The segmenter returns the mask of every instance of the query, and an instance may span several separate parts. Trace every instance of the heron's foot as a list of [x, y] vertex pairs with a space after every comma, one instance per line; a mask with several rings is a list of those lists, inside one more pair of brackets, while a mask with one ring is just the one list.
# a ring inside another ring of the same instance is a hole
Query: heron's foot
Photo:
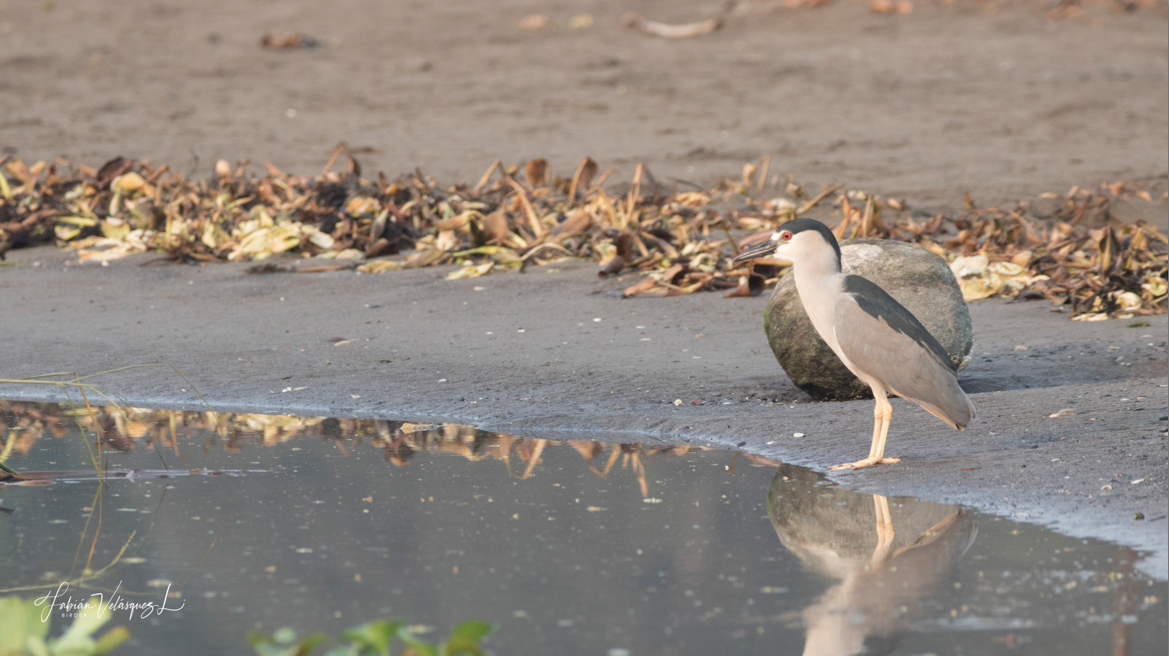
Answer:
[[835, 466], [829, 468], [830, 471], [853, 470], [883, 464], [895, 464], [901, 461], [901, 457], [887, 457], [885, 458], [867, 458], [863, 460], [851, 463], [847, 463]]

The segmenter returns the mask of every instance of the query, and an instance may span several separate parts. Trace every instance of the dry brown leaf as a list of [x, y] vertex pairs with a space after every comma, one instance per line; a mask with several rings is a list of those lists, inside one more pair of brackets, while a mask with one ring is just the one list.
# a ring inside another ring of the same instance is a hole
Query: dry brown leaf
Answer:
[[578, 190], [588, 189], [598, 168], [596, 162], [587, 157], [582, 160], [575, 173], [569, 189], [568, 197], [571, 201], [576, 199]]
[[320, 43], [315, 39], [307, 35], [300, 33], [293, 33], [284, 35], [274, 36], [270, 34], [263, 35], [260, 41], [260, 46], [269, 49], [304, 49], [317, 47]]
[[571, 216], [551, 230], [551, 234], [561, 240], [567, 239], [585, 232], [591, 227], [592, 220], [588, 213], [582, 210], [576, 210]]
[[641, 295], [657, 288], [658, 286], [658, 281], [652, 278], [647, 277], [635, 284], [625, 289], [622, 293], [622, 297], [627, 297]]
[[620, 255], [615, 255], [601, 265], [598, 271], [598, 276], [602, 278], [619, 274], [625, 267], [626, 259]]
[[539, 30], [547, 27], [549, 20], [546, 16], [538, 14], [532, 14], [525, 17], [518, 22], [518, 27], [523, 30]]
[[688, 38], [708, 34], [717, 30], [723, 26], [725, 20], [721, 15], [697, 22], [682, 24], [668, 24], [646, 19], [639, 14], [631, 13], [625, 17], [624, 23], [627, 27], [648, 35], [672, 39]]
[[548, 165], [547, 159], [537, 158], [528, 161], [525, 167], [525, 174], [530, 184], [534, 187], [539, 187], [545, 184]]

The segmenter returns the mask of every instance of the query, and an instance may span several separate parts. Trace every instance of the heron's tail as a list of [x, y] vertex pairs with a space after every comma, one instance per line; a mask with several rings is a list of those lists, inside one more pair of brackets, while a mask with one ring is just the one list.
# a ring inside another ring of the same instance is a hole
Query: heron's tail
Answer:
[[955, 378], [950, 394], [942, 394], [933, 399], [927, 400], [910, 397], [898, 393], [898, 395], [914, 401], [924, 409], [959, 431], [964, 430], [975, 416], [975, 407], [970, 399], [957, 383]]
[[[965, 399], [967, 412], [967, 419], [966, 424], [967, 424], [976, 417], [976, 410], [974, 405], [972, 401], [967, 394], [963, 391], [963, 395]], [[963, 428], [965, 425], [963, 423]]]

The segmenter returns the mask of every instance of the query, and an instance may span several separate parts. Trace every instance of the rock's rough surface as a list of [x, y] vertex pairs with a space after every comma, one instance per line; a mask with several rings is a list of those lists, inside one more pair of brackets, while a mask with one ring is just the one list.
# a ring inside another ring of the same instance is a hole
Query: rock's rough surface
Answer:
[[[879, 285], [917, 317], [950, 355], [953, 363], [960, 370], [968, 364], [973, 343], [973, 331], [969, 312], [956, 279], [944, 259], [917, 245], [890, 240], [870, 239], [843, 240], [841, 247], [846, 272], [864, 277]], [[793, 275], [783, 275], [766, 306], [764, 324], [769, 343], [778, 361], [795, 385], [816, 399], [847, 399], [871, 397], [871, 390], [848, 370], [816, 332], [800, 302]]]

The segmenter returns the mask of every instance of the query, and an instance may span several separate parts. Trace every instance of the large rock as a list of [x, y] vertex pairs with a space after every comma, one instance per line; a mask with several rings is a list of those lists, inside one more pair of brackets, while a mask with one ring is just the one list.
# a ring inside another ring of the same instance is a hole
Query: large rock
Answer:
[[[968, 364], [973, 343], [973, 331], [969, 313], [956, 279], [944, 259], [917, 245], [892, 240], [870, 239], [850, 239], [840, 243], [846, 272], [861, 276], [879, 285], [917, 317], [948, 353], [959, 371]], [[794, 275], [784, 275], [780, 279], [766, 307], [764, 324], [768, 340], [777, 360], [797, 387], [817, 399], [847, 399], [871, 397], [871, 390], [849, 371], [816, 332], [803, 307], [795, 286]]]

